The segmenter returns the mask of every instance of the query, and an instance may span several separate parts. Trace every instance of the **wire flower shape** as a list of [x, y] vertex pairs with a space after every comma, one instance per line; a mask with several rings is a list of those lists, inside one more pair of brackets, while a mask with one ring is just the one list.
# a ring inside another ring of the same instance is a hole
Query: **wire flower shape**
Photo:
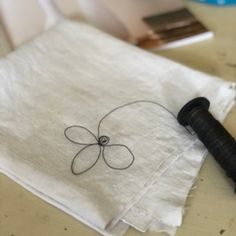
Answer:
[[[164, 106], [156, 102], [147, 100], [137, 100], [139, 101], [134, 101], [117, 107], [113, 109], [102, 117], [99, 122], [98, 124], [97, 131], [97, 135], [96, 135], [91, 131], [87, 128], [83, 126], [77, 125], [70, 126], [65, 129], [64, 132], [65, 137], [71, 142], [75, 144], [85, 146], [77, 152], [73, 158], [71, 164], [71, 172], [75, 175], [80, 175], [88, 171], [94, 167], [102, 155], [102, 157], [105, 163], [109, 168], [117, 170], [123, 170], [127, 169], [132, 166], [135, 160], [135, 157], [133, 153], [129, 147], [124, 144], [110, 144], [110, 139], [108, 136], [104, 135], [100, 135], [100, 128], [102, 123], [106, 117], [107, 117], [117, 110], [134, 104], [141, 103], [150, 103], [158, 106], [162, 108], [176, 119], [176, 116]], [[109, 163], [106, 157], [105, 153], [105, 149], [109, 147], [117, 147], [121, 148], [125, 151], [127, 151], [131, 158], [129, 162], [120, 167], [121, 166], [114, 166], [113, 164]], [[81, 171], [76, 171], [75, 168], [75, 162], [81, 155], [86, 150], [90, 149], [95, 146], [98, 147], [98, 151], [96, 155], [96, 157], [92, 164]], [[74, 129], [80, 129], [87, 132], [94, 140], [94, 142], [88, 143], [82, 142], [78, 142], [72, 137], [70, 137], [70, 131], [76, 130]]]
[[[135, 159], [135, 157], [131, 150], [126, 145], [120, 144], [109, 144], [110, 138], [107, 136], [103, 135], [98, 137], [94, 134], [88, 129], [86, 127], [74, 125], [66, 128], [64, 133], [66, 138], [71, 142], [75, 144], [84, 145], [84, 147], [80, 150], [77, 153], [74, 157], [71, 164], [71, 170], [74, 175], [80, 175], [86, 172], [95, 166], [101, 155], [106, 165], [111, 168], [117, 170], [124, 170], [130, 167], [133, 163]], [[132, 158], [129, 164], [125, 166], [121, 167], [116, 167], [109, 163], [106, 158], [105, 153], [105, 148], [107, 148], [108, 147], [121, 147], [126, 149], [130, 154]], [[75, 171], [74, 166], [76, 159], [86, 150], [92, 147], [94, 146], [98, 146], [98, 151], [97, 156], [94, 162], [88, 167], [82, 171], [78, 172]], [[92, 135], [95, 141], [94, 143], [81, 143], [77, 142], [69, 137], [68, 133], [70, 129], [75, 129], [73, 128], [78, 128], [86, 130], [90, 134]]]

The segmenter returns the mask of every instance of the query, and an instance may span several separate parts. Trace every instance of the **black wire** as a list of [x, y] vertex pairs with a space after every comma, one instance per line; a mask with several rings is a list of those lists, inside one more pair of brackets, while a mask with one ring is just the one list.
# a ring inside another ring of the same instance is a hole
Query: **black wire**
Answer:
[[[70, 126], [65, 129], [64, 132], [65, 137], [71, 142], [75, 144], [83, 145], [87, 145], [80, 150], [79, 150], [73, 158], [71, 164], [71, 170], [74, 175], [80, 175], [88, 171], [95, 166], [99, 159], [102, 153], [102, 157], [105, 163], [109, 168], [117, 170], [123, 170], [127, 169], [132, 166], [135, 160], [135, 158], [134, 154], [129, 147], [123, 144], [108, 144], [110, 140], [111, 139], [107, 136], [100, 136], [100, 130], [102, 122], [111, 114], [119, 109], [125, 108], [125, 107], [140, 103], [148, 103], [153, 104], [160, 107], [170, 114], [176, 120], [177, 118], [174, 113], [173, 113], [164, 106], [161, 104], [154, 101], [146, 100], [139, 100], [131, 102], [130, 102], [115, 108], [110, 111], [103, 116], [98, 123], [97, 130], [97, 136], [91, 131], [87, 128], [83, 126], [77, 125]], [[127, 150], [130, 154], [131, 156], [131, 160], [129, 164], [123, 167], [119, 167], [113, 166], [109, 164], [105, 156], [105, 148], [108, 147], [122, 147]], [[78, 172], [77, 173], [74, 169], [74, 164], [77, 158], [79, 158], [81, 153], [85, 150], [96, 145], [99, 147], [99, 151], [95, 160], [89, 167], [82, 171]], [[79, 128], [86, 130], [88, 132], [95, 138], [96, 142], [94, 143], [83, 143], [75, 141], [71, 138], [69, 137], [68, 132], [72, 129], [76, 129]], [[185, 127], [185, 128], [191, 135], [191, 132]]]
[[204, 144], [215, 159], [226, 172], [226, 173], [236, 184], [236, 142], [235, 140], [222, 125], [220, 122], [215, 119], [209, 111], [200, 107], [197, 107], [191, 111], [188, 116], [188, 122], [189, 124], [197, 134], [199, 138]]

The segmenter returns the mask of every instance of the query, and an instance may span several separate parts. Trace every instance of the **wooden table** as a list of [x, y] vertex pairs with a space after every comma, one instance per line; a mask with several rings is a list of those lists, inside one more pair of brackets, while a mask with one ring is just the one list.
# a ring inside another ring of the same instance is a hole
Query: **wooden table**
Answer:
[[[83, 235], [90, 236], [98, 234], [73, 218], [33, 195], [3, 175], [0, 175], [0, 236], [74, 236]], [[229, 236], [236, 236], [236, 196], [233, 191], [232, 185], [210, 155], [206, 161], [201, 170], [196, 184], [189, 196], [186, 206], [186, 212], [184, 218], [182, 227], [177, 231], [177, 236], [214, 236], [218, 235]], [[215, 38], [211, 40], [171, 50], [158, 52], [156, 53], [191, 67], [210, 74], [219, 76], [227, 80], [236, 81], [236, 8], [220, 8], [194, 3], [188, 3], [189, 6], [206, 25], [215, 32]], [[236, 107], [234, 107], [228, 116], [224, 123], [227, 129], [236, 137]], [[151, 232], [144, 234], [140, 233], [133, 229], [129, 229], [127, 236], [150, 235], [162, 235]]]

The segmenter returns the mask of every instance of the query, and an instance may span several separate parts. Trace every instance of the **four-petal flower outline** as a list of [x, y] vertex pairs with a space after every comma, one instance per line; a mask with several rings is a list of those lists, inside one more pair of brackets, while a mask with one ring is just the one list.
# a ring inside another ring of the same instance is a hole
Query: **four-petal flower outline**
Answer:
[[[161, 104], [157, 102], [148, 100], [137, 100], [117, 107], [113, 109], [106, 114], [102, 117], [98, 124], [98, 131], [96, 136], [92, 131], [91, 131], [87, 128], [83, 126], [77, 125], [70, 126], [65, 129], [64, 132], [65, 137], [71, 142], [78, 145], [83, 145], [84, 147], [77, 152], [73, 158], [71, 164], [71, 170], [74, 175], [80, 175], [88, 171], [95, 166], [98, 161], [102, 155], [102, 157], [106, 165], [112, 169], [119, 170], [124, 170], [129, 168], [134, 163], [135, 159], [135, 157], [133, 153], [128, 146], [127, 146], [123, 144], [110, 144], [110, 139], [108, 136], [104, 135], [100, 135], [100, 127], [103, 121], [110, 115], [114, 112], [125, 107], [133, 105], [133, 104], [146, 103], [152, 104], [158, 106], [163, 109], [168, 113], [175, 119], [177, 119], [174, 113], [173, 113], [164, 106]], [[127, 152], [127, 150], [131, 158], [130, 161], [122, 166], [116, 166], [113, 164], [109, 163], [106, 157], [105, 152], [105, 150], [109, 147], [117, 147], [121, 148]], [[75, 163], [77, 159], [79, 159], [82, 153], [95, 146], [98, 147], [98, 150], [95, 157], [96, 157], [92, 163], [92, 164], [80, 171], [76, 171], [75, 168]], [[94, 140], [94, 142], [88, 143], [81, 142], [77, 142], [73, 137], [70, 137], [70, 131], [76, 129], [80, 129], [87, 132]]]
[[[71, 166], [71, 170], [74, 175], [80, 175], [86, 172], [95, 166], [98, 161], [100, 158], [101, 155], [106, 165], [112, 169], [119, 170], [124, 170], [130, 167], [133, 163], [135, 159], [135, 157], [130, 148], [123, 144], [109, 144], [110, 140], [109, 136], [103, 135], [102, 135], [98, 137], [91, 131], [85, 127], [76, 125], [68, 127], [67, 127], [64, 132], [65, 137], [71, 142], [75, 144], [81, 145], [85, 146], [77, 152], [72, 161]], [[131, 159], [131, 161], [127, 164], [121, 167], [115, 166], [108, 162], [105, 155], [105, 148], [107, 148], [108, 147], [120, 147], [126, 149], [130, 155]], [[85, 150], [87, 150], [92, 147], [95, 147], [93, 146], [98, 146], [98, 151], [96, 155], [96, 157], [92, 164], [83, 170], [81, 171], [76, 171], [75, 168], [75, 162]], [[94, 140], [96, 142], [90, 143], [86, 143], [78, 142], [72, 138], [69, 134], [71, 129], [82, 129], [88, 132]]]

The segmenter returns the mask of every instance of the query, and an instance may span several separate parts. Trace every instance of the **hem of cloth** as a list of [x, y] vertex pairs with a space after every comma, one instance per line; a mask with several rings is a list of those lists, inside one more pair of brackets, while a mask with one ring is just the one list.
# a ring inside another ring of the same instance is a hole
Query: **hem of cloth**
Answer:
[[[154, 171], [153, 172], [146, 182], [145, 182], [143, 190], [136, 194], [134, 198], [133, 198], [129, 201], [121, 212], [113, 219], [108, 224], [106, 228], [108, 230], [112, 229], [125, 215], [133, 206], [135, 204], [139, 201], [148, 190], [152, 184], [156, 181], [156, 178], [160, 177], [173, 162], [177, 161], [180, 156], [186, 151], [190, 149], [197, 141], [198, 143], [198, 139], [195, 139], [185, 150], [180, 153], [176, 154], [175, 158], [168, 163], [168, 162], [171, 159], [169, 158], [173, 156], [173, 154], [172, 154], [158, 166], [158, 168]], [[160, 172], [157, 171], [162, 168], [164, 164], [165, 168], [164, 166], [163, 170]], [[165, 165], [167, 162], [167, 166], [166, 167]]]
[[[156, 218], [154, 217], [146, 226], [142, 225], [138, 225], [132, 224], [133, 223], [127, 220], [123, 220], [122, 218], [122, 221], [138, 230], [142, 232], [146, 232], [150, 227], [154, 221], [157, 221], [167, 226], [167, 225], [171, 227], [179, 227], [179, 225], [169, 225], [165, 222], [161, 220], [157, 217]], [[201, 152], [202, 159], [201, 162], [201, 166], [204, 161], [208, 153], [207, 149], [204, 148]], [[196, 145], [199, 145], [200, 141], [197, 139], [190, 148], [189, 148], [179, 155], [180, 156], [185, 154], [185, 152], [188, 152], [191, 148], [195, 148]], [[171, 166], [171, 165], [177, 161], [178, 161], [179, 157], [174, 161], [167, 167], [163, 173], [164, 174]], [[192, 187], [196, 181], [197, 177], [197, 175], [193, 180], [191, 187], [192, 189]], [[183, 208], [184, 208], [184, 205], [180, 207]], [[199, 168], [200, 170], [200, 165]], [[158, 230], [157, 232], [159, 232]]]

